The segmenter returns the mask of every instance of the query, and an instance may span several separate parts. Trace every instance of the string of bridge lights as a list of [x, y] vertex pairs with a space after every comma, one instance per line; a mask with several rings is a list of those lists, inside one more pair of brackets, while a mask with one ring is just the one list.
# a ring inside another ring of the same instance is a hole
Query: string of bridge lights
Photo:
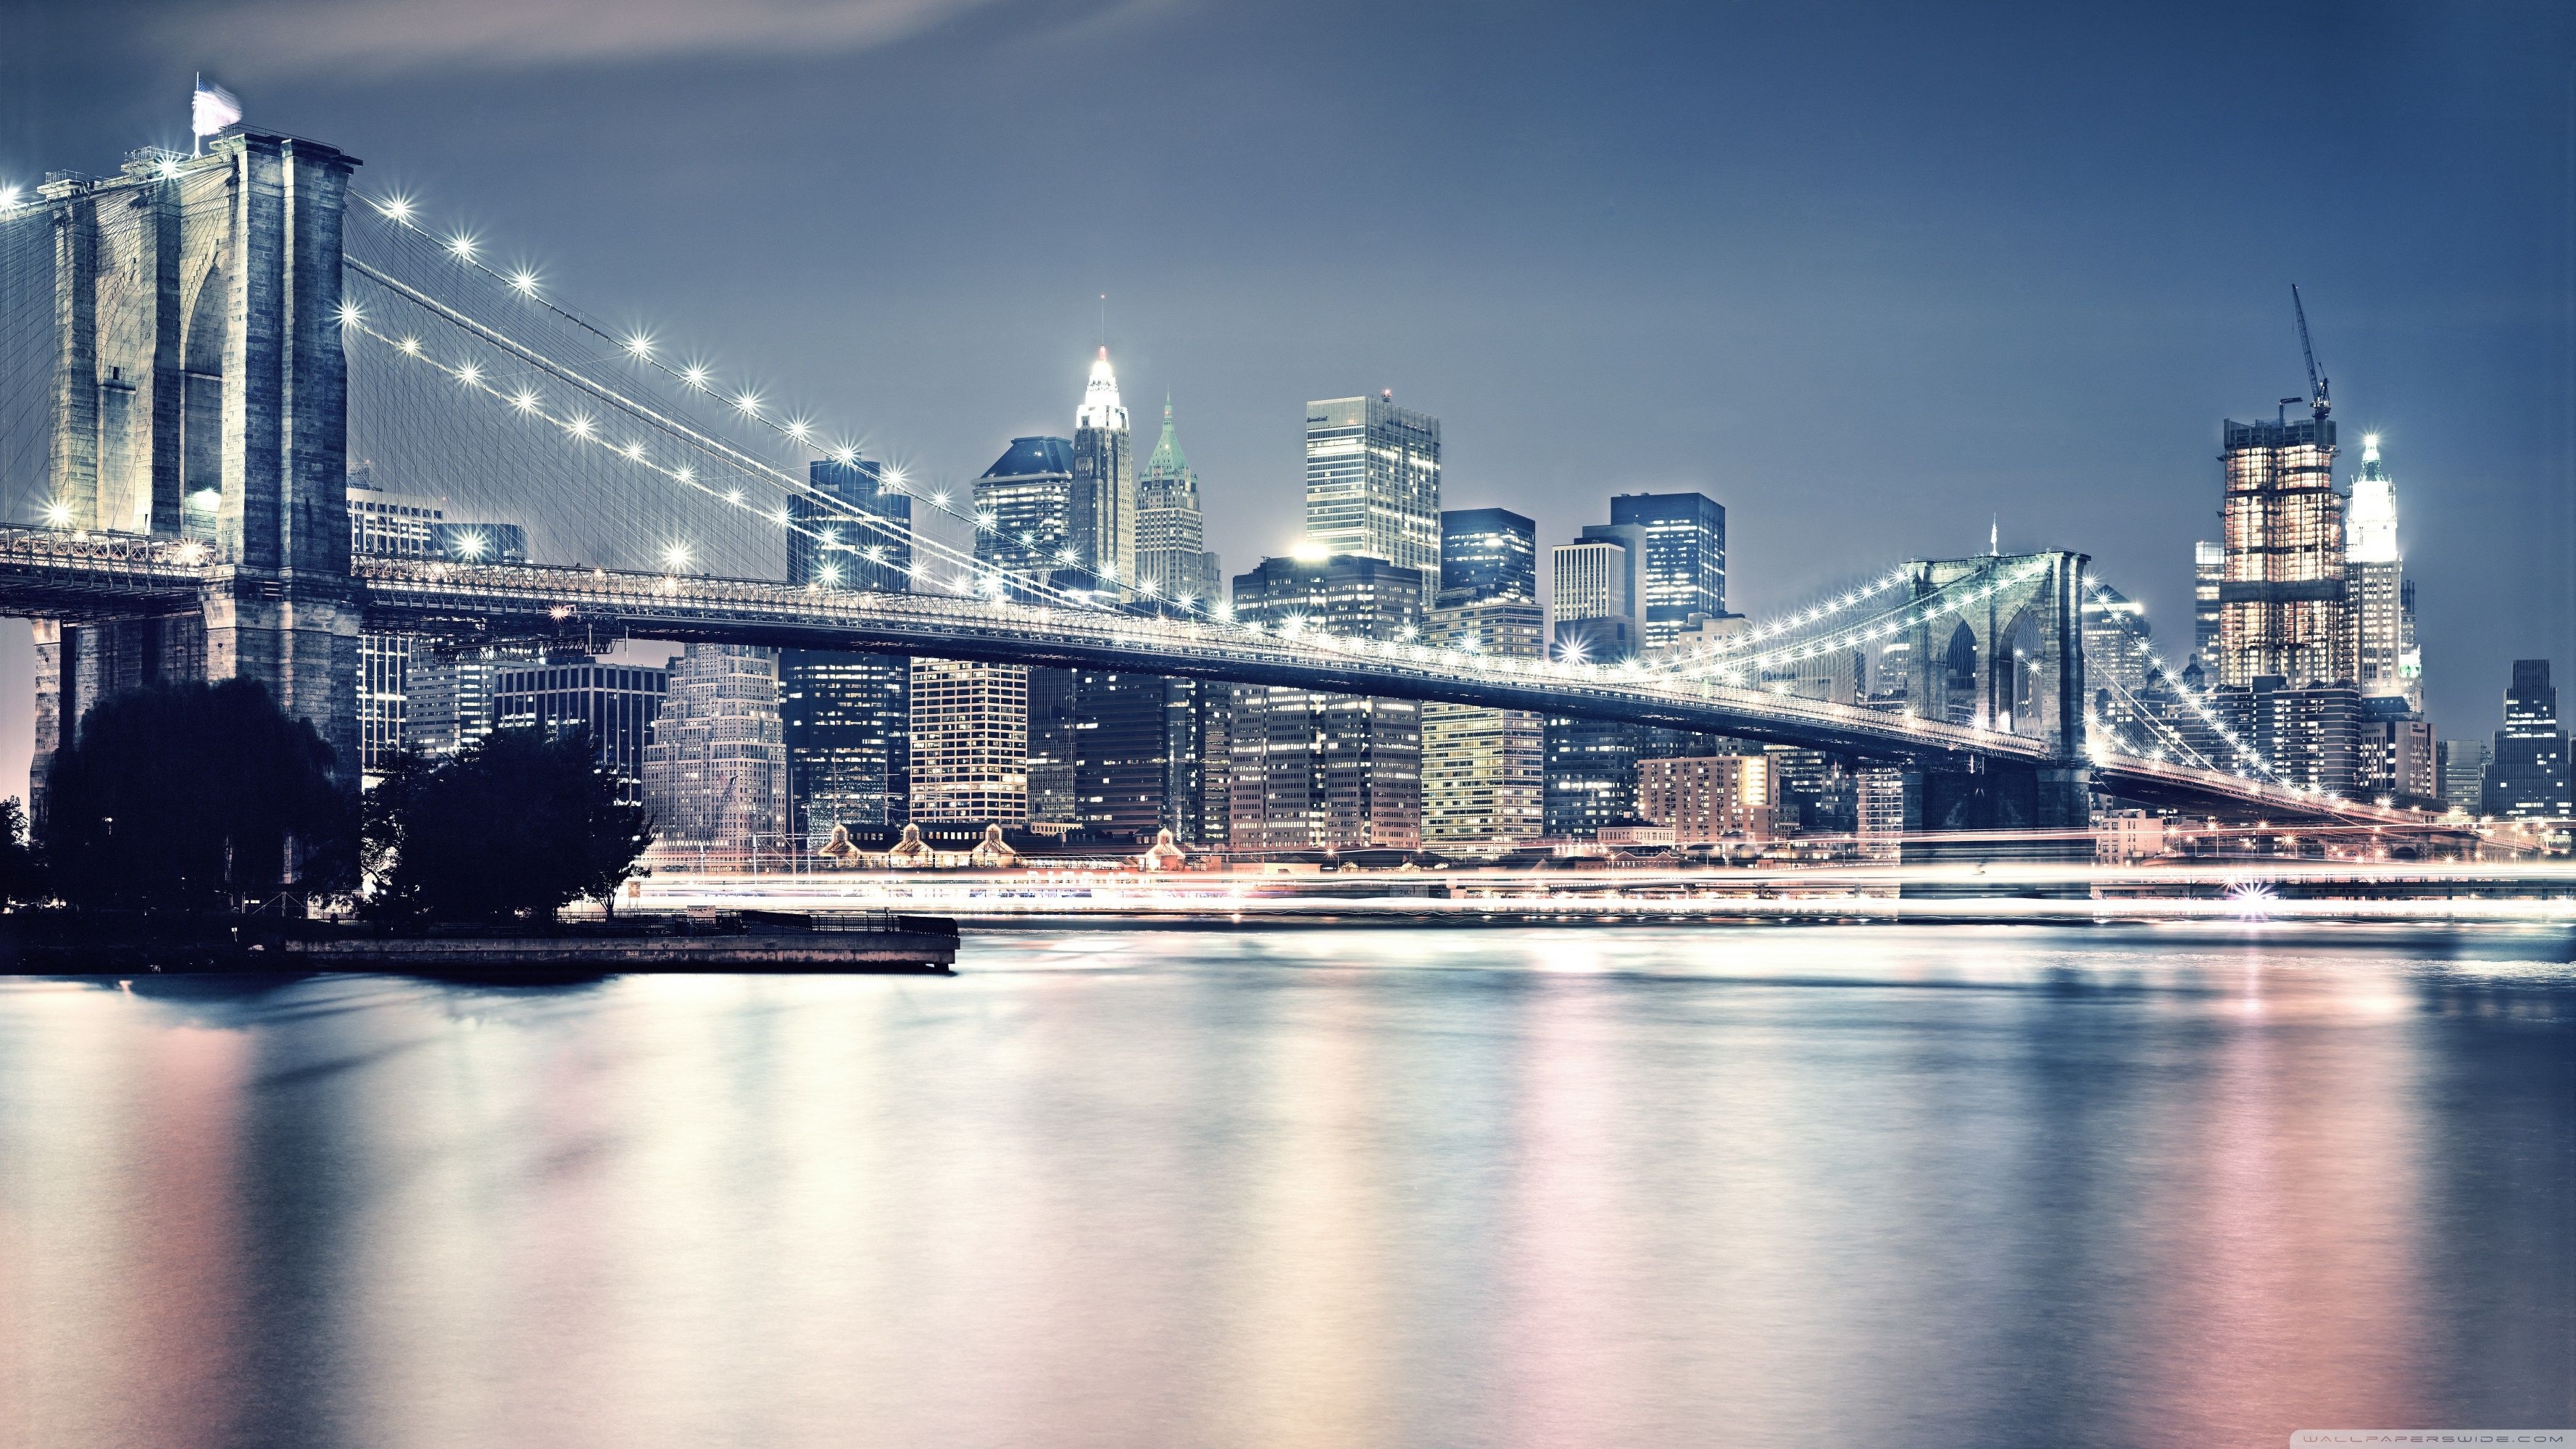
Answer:
[[[748, 471], [742, 477], [773, 483], [790, 495], [833, 505], [835, 521], [854, 523], [954, 563], [962, 577], [947, 584], [955, 593], [1005, 595], [1005, 572], [937, 540], [920, 538], [879, 515], [854, 509], [784, 472], [620, 394], [371, 267], [353, 262], [361, 271], [402, 298], [475, 333], [537, 367], [698, 448], [730, 458]], [[587, 415], [548, 413], [539, 394], [524, 388], [506, 398], [520, 413], [554, 423], [574, 439], [600, 445], [632, 462], [688, 485], [735, 508], [759, 513], [773, 524], [821, 541], [825, 548], [858, 552], [882, 567], [883, 548], [856, 548], [840, 541], [835, 529], [818, 530], [796, 523], [788, 509], [763, 509], [747, 501], [739, 488], [716, 489], [705, 484], [688, 465], [667, 465], [646, 459], [641, 443], [612, 444]], [[420, 360], [495, 397], [504, 397], [497, 386], [484, 385], [479, 366], [469, 361], [451, 366], [429, 356], [416, 337], [395, 338], [366, 324], [363, 310], [345, 300], [338, 317], [343, 325], [388, 344], [397, 354]], [[1070, 606], [1088, 606], [1089, 600], [1041, 581], [1020, 580], [1022, 592], [1054, 595]], [[663, 562], [674, 568], [685, 568], [690, 552], [683, 540], [665, 548]], [[928, 579], [928, 570], [917, 562], [904, 570], [911, 577]], [[826, 583], [838, 585], [838, 565], [827, 565]]]
[[[1440, 650], [1419, 642], [1341, 635], [1294, 616], [1267, 627], [1256, 621], [1224, 621], [1229, 631], [1256, 640], [1271, 636], [1338, 653], [1433, 661], [1492, 674], [1525, 674], [1620, 683], [1690, 698], [1700, 692], [1682, 688], [1672, 668], [1633, 659], [1605, 665], [1579, 659], [1519, 660], [1450, 647]], [[396, 336], [370, 323], [355, 306], [345, 306], [340, 317], [343, 327], [439, 372], [468, 389], [620, 459], [734, 507], [751, 508], [739, 489], [721, 488], [686, 464], [669, 464], [650, 457], [639, 442], [618, 443], [587, 413], [556, 410], [531, 389], [506, 390], [473, 361], [446, 362], [434, 357], [416, 336]], [[1967, 588], [1992, 570], [1979, 570], [1898, 611], [1907, 617], [1876, 623], [1875, 632], [1882, 636], [1962, 612], [2013, 582], [2045, 571], [2045, 562], [2017, 569], [1999, 583]], [[957, 594], [985, 593], [999, 603], [1010, 603], [1000, 572], [964, 559], [958, 576], [944, 585]], [[764, 513], [769, 521], [833, 547], [844, 547], [829, 530], [815, 530], [781, 509]], [[1803, 645], [1729, 662], [1741, 669], [1818, 652]], [[663, 550], [662, 562], [674, 572], [685, 570], [692, 560], [686, 543], [674, 541]], [[928, 566], [916, 560], [906, 573], [933, 584]], [[1195, 632], [1205, 626], [1198, 620], [1181, 620]], [[1159, 622], [1138, 617], [1133, 623], [1147, 627]], [[1905, 715], [1907, 724], [1920, 727], [1922, 719]], [[1874, 720], [1891, 718], [1882, 712], [1868, 711]], [[837, 584], [827, 571], [823, 584]]]
[[[1403, 653], [1499, 672], [1622, 674], [1647, 688], [1695, 678], [1746, 687], [1766, 668], [1869, 644], [1957, 613], [2045, 570], [2041, 561], [1984, 584], [1992, 565], [1866, 622], [1767, 651], [1756, 646], [1852, 611], [1905, 584], [1913, 570], [1902, 567], [1834, 598], [1703, 645], [1695, 658], [1661, 662], [1519, 661], [1454, 647], [1436, 652], [1421, 644], [1336, 635], [1293, 619], [1274, 626], [1278, 635], [1344, 651]], [[1014, 591], [1051, 597], [1069, 607], [1098, 609], [1101, 591], [1116, 596], [1117, 566], [1084, 561], [1071, 547], [1056, 555], [1054, 565], [1095, 579], [1101, 588], [1080, 591], [1012, 572], [862, 509], [686, 428], [696, 445], [727, 453], [758, 475], [830, 512], [837, 521], [875, 530], [917, 552], [905, 574], [940, 586], [918, 554], [927, 551], [958, 569], [944, 588], [1007, 602]], [[756, 512], [781, 527], [885, 566], [884, 549], [845, 544], [834, 529], [801, 524], [784, 508], [766, 511], [748, 502], [739, 488], [718, 488], [688, 466], [647, 459], [641, 443], [614, 444], [586, 414], [554, 412], [530, 390], [506, 393], [469, 361], [448, 365], [428, 356], [415, 337], [396, 338], [368, 324], [349, 307], [343, 323], [535, 419], [732, 507]], [[386, 221], [439, 247], [450, 259], [503, 285], [513, 296], [616, 348], [625, 358], [697, 396], [723, 398], [711, 369], [696, 361], [676, 365], [662, 356], [648, 332], [621, 336], [545, 293], [536, 274], [525, 267], [506, 273], [483, 260], [481, 244], [468, 232], [439, 239], [421, 225], [408, 198], [360, 194]], [[756, 389], [745, 385], [727, 399], [736, 418], [847, 466], [860, 461], [855, 445], [822, 442], [810, 420], [770, 412]], [[887, 488], [956, 520], [980, 535], [999, 531], [994, 513], [957, 509], [948, 491], [915, 492], [899, 467], [885, 466], [879, 477]], [[2148, 663], [2239, 757], [2278, 782], [2277, 772], [2219, 718], [2203, 697], [2181, 685], [2151, 653]], [[1225, 603], [1184, 596], [1156, 601], [1179, 609], [1187, 622], [1225, 623], [1257, 639], [1271, 633], [1256, 622], [1236, 622]], [[667, 428], [678, 426], [559, 365], [547, 370]], [[689, 545], [676, 539], [663, 549], [663, 563], [679, 571], [692, 561]], [[838, 586], [839, 566], [826, 562], [819, 571], [824, 586]], [[1140, 580], [1132, 587], [1150, 600], [1159, 593], [1153, 580]], [[2087, 579], [2097, 599], [2106, 591]]]
[[[2120, 602], [2101, 581], [2088, 576], [2080, 582], [2095, 601], [2105, 606], [2105, 613], [2133, 646], [2140, 649], [2149, 668], [2176, 693], [2242, 762], [2250, 762], [2254, 770], [2273, 783], [2297, 790], [2282, 781], [2276, 768], [2256, 748], [2239, 737], [2213, 709], [2204, 695], [2191, 689], [2170, 673], [2152, 647], [2133, 633], [2125, 620], [2110, 606]], [[2235, 773], [2251, 779], [2241, 763]]]
[[[809, 418], [782, 418], [769, 410], [756, 388], [743, 385], [726, 398], [711, 369], [696, 360], [676, 366], [661, 355], [651, 335], [640, 331], [623, 336], [545, 294], [536, 273], [523, 266], [506, 274], [483, 260], [481, 243], [468, 232], [440, 239], [417, 221], [415, 205], [407, 198], [356, 193], [391, 223], [440, 247], [452, 260], [504, 285], [515, 296], [614, 347], [628, 359], [691, 393], [728, 402], [739, 421], [757, 425], [801, 448], [812, 449], [845, 466], [859, 462], [859, 448], [845, 441], [824, 443]], [[1089, 591], [1073, 591], [1021, 577], [1002, 586], [1056, 593], [1070, 606], [1089, 606], [1092, 601], [1072, 597], [1079, 592], [1115, 592], [1120, 582], [1115, 562], [1086, 562], [1069, 546], [1050, 560], [1056, 571], [1070, 570], [1091, 578], [1099, 587]], [[953, 519], [977, 533], [999, 533], [997, 516], [988, 512], [959, 510], [946, 490], [914, 491], [900, 468], [887, 465], [879, 475], [886, 486]], [[1184, 614], [1223, 620], [1229, 612], [1221, 601], [1201, 601], [1189, 594], [1163, 600], [1155, 580], [1141, 580], [1134, 587], [1143, 596], [1178, 607]], [[856, 522], [868, 516], [805, 482], [790, 485], [844, 512]], [[1007, 579], [1008, 572], [976, 559], [976, 568]]]

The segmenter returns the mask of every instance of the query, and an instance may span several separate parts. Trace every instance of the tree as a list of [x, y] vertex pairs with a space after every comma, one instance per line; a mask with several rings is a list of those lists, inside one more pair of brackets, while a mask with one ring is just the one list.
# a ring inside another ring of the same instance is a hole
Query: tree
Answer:
[[589, 731], [580, 727], [552, 736], [534, 726], [497, 729], [451, 762], [433, 766], [415, 756], [396, 759], [366, 801], [363, 858], [378, 884], [370, 908], [384, 917], [475, 920], [544, 919], [573, 899], [609, 899], [653, 838], [643, 807], [620, 802], [617, 777], [597, 762]]
[[25, 810], [20, 800], [15, 796], [0, 799], [0, 906], [35, 901], [43, 894], [38, 876], [36, 854], [31, 841]]
[[154, 686], [111, 694], [83, 715], [74, 741], [56, 753], [49, 774], [42, 844], [54, 891], [72, 905], [160, 909], [227, 909], [286, 890], [338, 895], [354, 884], [357, 811], [353, 794], [332, 777], [333, 752], [311, 725], [282, 711], [258, 682], [235, 680]]

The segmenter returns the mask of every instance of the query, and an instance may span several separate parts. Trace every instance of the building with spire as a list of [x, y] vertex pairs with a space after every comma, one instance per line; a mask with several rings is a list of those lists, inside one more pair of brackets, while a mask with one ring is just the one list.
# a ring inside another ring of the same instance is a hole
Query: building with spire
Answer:
[[1167, 394], [1161, 434], [1136, 481], [1135, 584], [1149, 597], [1202, 606], [1221, 601], [1222, 581], [1216, 554], [1204, 550], [1204, 520], [1198, 482], [1177, 439], [1171, 400]]
[[2410, 712], [2422, 709], [2421, 661], [2414, 644], [2412, 593], [2403, 576], [2395, 486], [2382, 463], [2377, 434], [2365, 435], [2362, 465], [2351, 484], [2345, 576], [2348, 613], [2354, 635], [2354, 679], [2364, 697], [2404, 697]]
[[1113, 581], [1121, 588], [1133, 586], [1137, 562], [1137, 487], [1127, 411], [1122, 404], [1106, 345], [1100, 347], [1089, 373], [1073, 439], [1073, 496], [1069, 524], [1080, 563], [1093, 569], [1102, 581]]

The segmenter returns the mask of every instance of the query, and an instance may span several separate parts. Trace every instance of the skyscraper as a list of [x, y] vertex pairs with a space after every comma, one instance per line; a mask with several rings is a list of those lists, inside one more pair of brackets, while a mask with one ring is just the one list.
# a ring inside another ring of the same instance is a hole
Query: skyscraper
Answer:
[[977, 559], [1004, 572], [1016, 596], [1035, 599], [1046, 586], [1057, 584], [1070, 589], [1088, 589], [1092, 576], [1074, 563], [1088, 564], [1097, 557], [1083, 546], [1092, 543], [1087, 510], [1077, 527], [1074, 444], [1063, 437], [1018, 437], [973, 485], [978, 524], [974, 551]]
[[643, 753], [643, 796], [660, 832], [656, 851], [677, 863], [736, 869], [749, 863], [756, 848], [775, 848], [788, 827], [788, 775], [778, 710], [778, 674], [774, 651], [762, 647], [692, 643], [672, 662], [662, 705]]
[[[1549, 651], [1554, 658], [1609, 665], [1639, 653], [1636, 612], [1641, 583], [1642, 528], [1589, 526], [1577, 542], [1552, 547]], [[1636, 819], [1636, 766], [1648, 738], [1643, 726], [1622, 721], [1551, 716], [1544, 720], [1542, 818], [1545, 835], [1561, 839], [1595, 839], [1604, 825]]]
[[2342, 501], [2331, 483], [2336, 429], [2321, 407], [2313, 420], [2223, 424], [2225, 570], [2220, 586], [2220, 684], [2243, 689], [2263, 677], [2277, 678], [2292, 688], [2351, 680]]
[[[909, 771], [909, 659], [841, 651], [785, 650], [780, 653], [780, 716], [788, 763], [793, 832], [811, 846], [828, 841], [834, 825], [874, 831], [906, 820]], [[790, 497], [788, 583], [906, 593], [912, 561], [911, 497], [886, 487], [880, 463], [826, 459], [809, 464], [810, 492]]]
[[[1537, 713], [1428, 701], [1422, 705], [1423, 845], [1434, 850], [1500, 851], [1527, 844], [1544, 833], [1545, 719]], [[1508, 594], [1470, 595], [1444, 588], [1425, 625], [1425, 640], [1434, 647], [1474, 656], [1536, 660], [1544, 657], [1543, 613], [1536, 599]]]
[[909, 807], [912, 823], [1023, 826], [1028, 820], [1027, 743], [1027, 668], [915, 657], [911, 663], [910, 696], [911, 770]]
[[2205, 540], [2194, 543], [2194, 638], [2192, 660], [2199, 662], [2205, 673], [2214, 676], [2218, 667], [2221, 632], [2221, 598], [2226, 571], [2227, 552], [2223, 543]]
[[1216, 555], [1204, 550], [1204, 523], [1199, 483], [1177, 440], [1171, 403], [1167, 395], [1162, 432], [1137, 481], [1136, 585], [1148, 597], [1203, 607], [1221, 599], [1223, 584]]
[[[1416, 702], [1322, 693], [1288, 687], [1235, 685], [1232, 690], [1229, 778], [1229, 845], [1242, 851], [1418, 847], [1421, 832], [1420, 715]], [[1232, 582], [1235, 617], [1288, 636], [1313, 628], [1377, 639], [1410, 638], [1419, 632], [1424, 591], [1421, 573], [1373, 557], [1344, 554], [1324, 559], [1270, 558]]]
[[1641, 596], [1633, 603], [1644, 649], [1662, 650], [1687, 628], [1693, 616], [1721, 617], [1725, 612], [1725, 512], [1721, 505], [1697, 492], [1615, 495], [1611, 501], [1611, 526], [1641, 528], [1643, 547], [1636, 571]]
[[2505, 696], [2504, 727], [2495, 733], [2491, 758], [2485, 770], [2481, 814], [2504, 819], [2565, 819], [2576, 811], [2572, 806], [2567, 734], [2559, 726], [2557, 699], [2547, 659], [2514, 660], [2511, 686]]
[[2148, 623], [2143, 607], [2105, 584], [2081, 602], [2082, 653], [2092, 698], [2089, 702], [2091, 718], [2109, 726], [2125, 748], [2147, 748], [2162, 741], [2149, 723]]
[[1423, 581], [1425, 606], [1436, 592], [1440, 565], [1440, 424], [1433, 415], [1395, 406], [1389, 390], [1379, 396], [1310, 401], [1306, 408], [1306, 532], [1310, 545], [1328, 554], [1374, 557], [1413, 571]]
[[[983, 662], [914, 660], [912, 673], [913, 819], [918, 822], [1029, 825], [1033, 818], [1057, 832], [1075, 827], [1069, 711], [1071, 672]], [[1004, 572], [1012, 595], [1026, 600], [1051, 596], [1049, 590], [1087, 591], [1099, 581], [1089, 567], [1098, 561], [1098, 470], [1110, 450], [1094, 428], [1088, 461], [1091, 481], [1077, 487], [1075, 442], [1044, 436], [1017, 438], [976, 483], [976, 559]], [[1114, 378], [1103, 407], [1114, 406]], [[1093, 406], [1088, 393], [1079, 421]]]
[[2365, 697], [2402, 697], [2410, 709], [2421, 709], [2420, 659], [2412, 649], [2412, 595], [2403, 577], [2402, 554], [2398, 539], [2398, 510], [2394, 484], [2381, 464], [2377, 434], [2365, 435], [2362, 468], [2353, 480], [2349, 505], [2349, 541], [2345, 570], [2349, 614], [2355, 642], [2352, 654], [2355, 682]]
[[[369, 632], [360, 633], [357, 698], [361, 771], [379, 773], [392, 756], [406, 747], [406, 723], [416, 640], [408, 634]], [[431, 531], [444, 516], [437, 500], [400, 495], [373, 488], [373, 464], [363, 461], [350, 466], [347, 502], [354, 554], [418, 557], [431, 553]]]
[[1438, 604], [1505, 599], [1538, 600], [1535, 528], [1531, 519], [1500, 507], [1442, 511]]
[[2485, 740], [2444, 739], [2438, 743], [2441, 798], [2448, 809], [2474, 816], [2482, 810], [2485, 771], [2492, 755], [2492, 744]]
[[621, 783], [621, 799], [641, 801], [645, 753], [667, 692], [668, 669], [629, 659], [571, 653], [500, 667], [492, 677], [493, 713], [498, 726], [536, 726], [553, 735], [575, 726], [589, 730], [598, 763], [614, 770]]
[[1128, 414], [1121, 401], [1114, 373], [1104, 344], [1091, 367], [1073, 438], [1073, 490], [1069, 515], [1071, 542], [1082, 562], [1116, 585], [1112, 593], [1132, 587], [1137, 577], [1138, 498]]
[[1207, 702], [1228, 687], [1196, 680], [1092, 669], [1072, 671], [1071, 777], [1077, 823], [1088, 836], [1117, 843], [1151, 844], [1157, 830], [1169, 829], [1178, 841], [1197, 844], [1213, 843], [1203, 814]]

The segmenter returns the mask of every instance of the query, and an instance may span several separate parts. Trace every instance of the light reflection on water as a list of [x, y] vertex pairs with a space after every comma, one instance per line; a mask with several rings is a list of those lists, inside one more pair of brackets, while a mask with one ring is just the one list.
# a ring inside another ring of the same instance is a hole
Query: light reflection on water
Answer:
[[660, 977], [515, 991], [348, 977], [273, 984], [0, 982], [0, 1444], [1775, 1444], [2280, 1443], [2297, 1426], [2561, 1425], [2576, 1417], [2576, 984], [2563, 941], [1950, 927], [1145, 932], [972, 938], [958, 979]]

